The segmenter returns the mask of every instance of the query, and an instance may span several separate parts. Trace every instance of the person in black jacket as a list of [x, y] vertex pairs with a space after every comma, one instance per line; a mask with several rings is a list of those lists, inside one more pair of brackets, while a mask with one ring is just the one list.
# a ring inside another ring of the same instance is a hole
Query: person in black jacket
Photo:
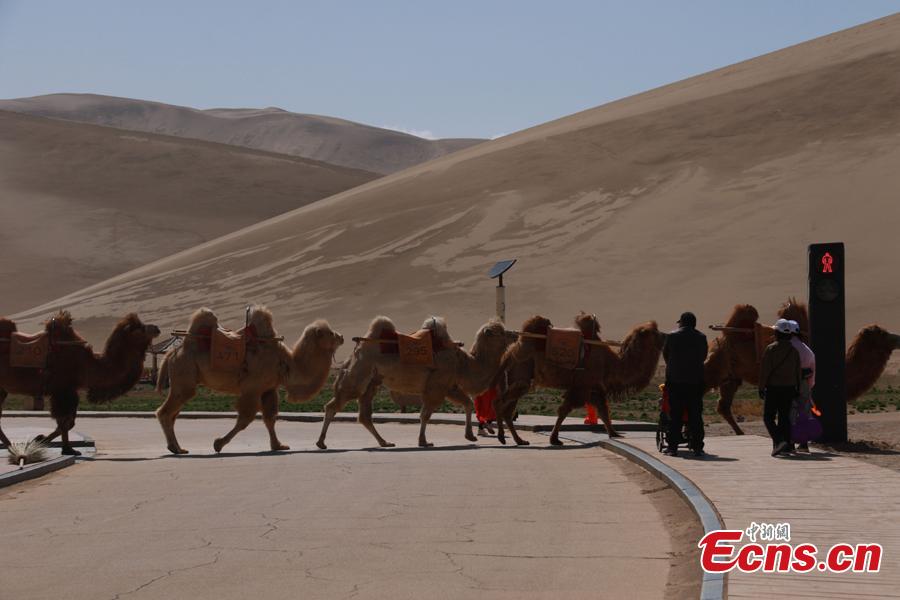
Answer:
[[670, 418], [666, 454], [677, 457], [677, 447], [682, 439], [682, 417], [686, 407], [688, 414], [688, 427], [694, 456], [703, 456], [703, 442], [702, 401], [704, 390], [704, 363], [707, 355], [708, 347], [706, 336], [696, 329], [696, 316], [690, 312], [684, 312], [678, 321], [679, 328], [667, 335], [663, 351], [663, 356], [666, 363], [666, 386], [669, 396]]

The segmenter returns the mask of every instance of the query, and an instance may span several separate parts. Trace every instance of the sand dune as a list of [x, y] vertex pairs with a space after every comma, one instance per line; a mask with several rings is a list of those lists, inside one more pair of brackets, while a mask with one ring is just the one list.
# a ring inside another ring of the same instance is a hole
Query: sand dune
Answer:
[[374, 174], [299, 158], [151, 134], [141, 134], [0, 111], [0, 276], [7, 282], [0, 297], [0, 314], [7, 314], [82, 288], [147, 263], [376, 178]]
[[130, 130], [163, 134], [235, 145], [318, 160], [342, 166], [384, 174], [395, 172], [479, 143], [480, 139], [451, 139], [429, 140], [392, 130], [388, 130], [330, 117], [292, 113], [276, 108], [254, 109], [216, 109], [202, 110], [148, 101], [89, 94], [54, 94], [13, 100], [0, 100], [0, 109]]
[[897, 191], [900, 179], [900, 16], [892, 16], [483, 144], [364, 185], [170, 257], [22, 314], [35, 322], [58, 304], [71, 307], [87, 333], [95, 336], [123, 311], [136, 308], [164, 326], [184, 325], [191, 311], [205, 303], [236, 325], [246, 301], [264, 302], [274, 309], [280, 331], [293, 339], [313, 317], [324, 316], [346, 334], [362, 334], [373, 315], [388, 314], [409, 330], [430, 314], [447, 315], [454, 336], [470, 341], [477, 326], [493, 313], [494, 292], [485, 272], [495, 260], [517, 256], [521, 262], [507, 276], [510, 323], [516, 324], [537, 311], [565, 325], [580, 308], [598, 313], [608, 337], [621, 337], [633, 323], [653, 318], [671, 327], [681, 310], [694, 309], [703, 324], [722, 321], [736, 302], [753, 302], [770, 321], [778, 304], [789, 295], [805, 296], [807, 243], [841, 240], [848, 244], [848, 326], [853, 329], [873, 320], [900, 330], [900, 290], [893, 261], [899, 254]]

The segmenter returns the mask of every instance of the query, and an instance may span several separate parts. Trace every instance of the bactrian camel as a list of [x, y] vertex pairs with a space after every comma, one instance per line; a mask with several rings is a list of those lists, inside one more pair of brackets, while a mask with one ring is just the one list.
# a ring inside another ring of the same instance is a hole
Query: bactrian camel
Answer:
[[[647, 386], [655, 373], [665, 338], [654, 321], [636, 326], [625, 339], [617, 352], [607, 345], [584, 345], [585, 353], [581, 368], [575, 369], [560, 366], [546, 359], [545, 354], [546, 340], [523, 336], [506, 350], [495, 380], [502, 389], [495, 402], [495, 410], [498, 416], [498, 439], [505, 444], [504, 422], [518, 445], [527, 445], [527, 441], [521, 438], [516, 431], [512, 418], [518, 400], [530, 390], [532, 385], [564, 390], [563, 401], [557, 411], [558, 416], [550, 437], [551, 445], [560, 445], [559, 432], [564, 419], [573, 409], [588, 403], [595, 406], [611, 438], [620, 435], [614, 430], [609, 413], [608, 400], [641, 390]], [[574, 321], [586, 339], [599, 339], [599, 326], [594, 315], [580, 313]], [[549, 319], [535, 315], [523, 324], [522, 332], [545, 335], [552, 325]]]
[[[736, 393], [743, 381], [757, 386], [759, 375], [755, 339], [753, 330], [759, 318], [756, 308], [748, 304], [740, 304], [735, 306], [725, 326], [733, 328], [746, 329], [747, 332], [726, 331], [710, 344], [710, 351], [705, 364], [705, 380], [707, 391], [718, 387], [720, 396], [716, 410], [729, 424], [737, 435], [743, 434], [732, 413], [732, 404]], [[847, 351], [845, 371], [847, 400], [852, 403], [874, 385], [883, 372], [893, 351], [900, 348], [900, 336], [889, 332], [877, 325], [868, 325], [858, 332]], [[802, 332], [809, 332], [809, 319], [806, 305], [791, 298], [778, 310], [778, 317], [798, 321]]]
[[167, 353], [160, 367], [156, 389], [161, 392], [168, 385], [169, 389], [165, 400], [156, 413], [164, 433], [169, 451], [175, 454], [188, 453], [177, 441], [174, 428], [175, 421], [182, 408], [196, 393], [198, 385], [236, 396], [237, 419], [233, 428], [222, 437], [214, 440], [213, 449], [218, 452], [253, 421], [260, 410], [270, 438], [270, 446], [273, 451], [290, 449], [279, 441], [275, 431], [278, 408], [278, 387], [285, 386], [288, 402], [303, 402], [317, 395], [327, 380], [335, 352], [344, 341], [340, 333], [333, 331], [326, 321], [318, 320], [307, 326], [292, 350], [276, 339], [271, 313], [263, 307], [256, 306], [249, 309], [247, 328], [254, 333], [247, 338], [245, 361], [242, 368], [235, 370], [215, 370], [211, 367], [209, 333], [218, 327], [218, 319], [210, 309], [202, 308], [194, 313], [183, 345]]
[[[359, 405], [358, 420], [374, 436], [380, 447], [393, 447], [377, 431], [372, 421], [373, 399], [378, 387], [382, 384], [391, 391], [422, 396], [418, 446], [430, 447], [425, 434], [427, 424], [432, 414], [447, 399], [465, 408], [465, 439], [472, 441], [477, 440], [472, 430], [471, 416], [473, 404], [470, 396], [479, 394], [488, 388], [504, 350], [513, 339], [498, 320], [489, 321], [478, 330], [470, 352], [456, 346], [447, 332], [446, 324], [442, 318], [432, 317], [425, 321], [422, 329], [429, 329], [441, 348], [433, 354], [434, 366], [430, 367], [403, 363], [397, 353], [383, 353], [380, 343], [362, 342], [354, 350], [350, 358], [342, 365], [334, 386], [334, 398], [326, 404], [324, 421], [317, 445], [323, 449], [328, 428], [335, 415], [350, 401], [356, 399]], [[372, 322], [366, 335], [367, 339], [396, 338], [396, 327], [388, 317], [376, 317]]]
[[[79, 390], [88, 389], [88, 400], [94, 403], [108, 402], [128, 392], [139, 380], [142, 373], [147, 349], [160, 331], [155, 325], [146, 325], [134, 314], [129, 314], [117, 323], [107, 340], [102, 354], [97, 356], [72, 327], [72, 316], [66, 311], [61, 311], [44, 324], [50, 345], [45, 368], [11, 367], [9, 358], [10, 341], [0, 342], [0, 409], [9, 392], [31, 396], [49, 395], [51, 400], [51, 415], [57, 423], [56, 430], [47, 436], [40, 436], [45, 442], [62, 435], [62, 454], [75, 455], [81, 454], [70, 445], [69, 432], [74, 426], [79, 402]], [[8, 340], [17, 329], [15, 323], [7, 319], [0, 319], [0, 339]], [[10, 442], [0, 429], [0, 440], [6, 446]]]

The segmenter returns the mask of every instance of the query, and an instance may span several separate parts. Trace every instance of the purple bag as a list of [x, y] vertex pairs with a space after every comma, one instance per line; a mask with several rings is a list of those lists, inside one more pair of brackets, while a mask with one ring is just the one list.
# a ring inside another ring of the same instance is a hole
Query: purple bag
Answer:
[[791, 432], [792, 441], [802, 443], [814, 441], [820, 437], [822, 433], [822, 426], [818, 419], [814, 416], [800, 413], [792, 425]]

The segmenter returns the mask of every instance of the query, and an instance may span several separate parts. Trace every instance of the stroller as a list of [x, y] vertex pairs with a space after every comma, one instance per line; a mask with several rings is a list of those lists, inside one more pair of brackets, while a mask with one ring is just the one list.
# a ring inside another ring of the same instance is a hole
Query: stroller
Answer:
[[[656, 432], [656, 444], [659, 452], [664, 452], [669, 445], [668, 433], [670, 422], [670, 418], [669, 395], [665, 385], [660, 383], [659, 388], [661, 392], [661, 396], [658, 401], [660, 409]], [[681, 416], [682, 426], [682, 440], [685, 440], [679, 446], [693, 447], [690, 437], [687, 425], [688, 419], [688, 413], [686, 408]]]

